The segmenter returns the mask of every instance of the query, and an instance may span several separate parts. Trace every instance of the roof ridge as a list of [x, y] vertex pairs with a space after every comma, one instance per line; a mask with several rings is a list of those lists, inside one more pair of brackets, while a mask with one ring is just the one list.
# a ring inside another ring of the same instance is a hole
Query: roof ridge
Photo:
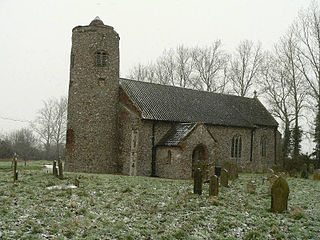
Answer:
[[236, 95], [232, 94], [225, 93], [211, 92], [203, 90], [194, 89], [178, 86], [168, 85], [157, 83], [148, 82], [132, 79], [130, 79], [121, 77], [118, 79], [128, 81], [137, 82], [145, 84], [158, 85], [160, 86], [173, 88], [180, 89], [184, 89], [189, 91], [202, 92], [208, 94], [213, 94], [225, 96], [229, 96], [239, 98], [249, 99], [253, 100], [253, 98], [241, 96]]

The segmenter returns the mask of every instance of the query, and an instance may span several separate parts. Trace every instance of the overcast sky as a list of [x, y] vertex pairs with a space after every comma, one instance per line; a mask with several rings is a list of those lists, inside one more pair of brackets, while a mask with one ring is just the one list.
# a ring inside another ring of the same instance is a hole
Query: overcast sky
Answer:
[[221, 39], [225, 49], [232, 50], [241, 40], [246, 39], [261, 42], [264, 49], [270, 48], [288, 28], [301, 9], [309, 6], [310, 0], [156, 0], [65, 0], [0, 0], [0, 21], [1, 25], [0, 44], [0, 75], [1, 83], [0, 106], [0, 134], [28, 125], [23, 123], [7, 120], [5, 118], [15, 119], [24, 121], [33, 120], [38, 109], [42, 107], [42, 101], [52, 97], [57, 97], [67, 94], [69, 77], [69, 60], [71, 45], [71, 29], [78, 25], [87, 25], [98, 15], [106, 24], [113, 26], [120, 36], [120, 60], [121, 76], [125, 77], [131, 67], [139, 62], [146, 63], [158, 57], [164, 49], [173, 48], [180, 44], [188, 46], [208, 45], [216, 39]]

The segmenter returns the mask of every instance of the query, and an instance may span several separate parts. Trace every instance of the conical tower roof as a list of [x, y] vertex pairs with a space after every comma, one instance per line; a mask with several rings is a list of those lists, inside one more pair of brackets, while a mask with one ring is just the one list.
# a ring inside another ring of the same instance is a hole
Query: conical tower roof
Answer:
[[97, 16], [94, 20], [91, 21], [90, 26], [94, 25], [95, 26], [100, 25], [104, 25], [103, 21]]

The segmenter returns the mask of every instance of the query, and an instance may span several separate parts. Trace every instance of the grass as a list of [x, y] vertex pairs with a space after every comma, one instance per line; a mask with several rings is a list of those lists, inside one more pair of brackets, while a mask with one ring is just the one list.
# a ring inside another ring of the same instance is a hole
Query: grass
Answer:
[[[193, 181], [172, 180], [143, 177], [134, 177], [115, 175], [104, 175], [69, 173], [65, 173], [65, 180], [60, 180], [40, 169], [46, 162], [28, 162], [27, 166], [19, 162], [19, 179], [17, 183], [13, 183], [13, 174], [10, 168], [11, 162], [0, 162], [0, 239], [320, 239], [320, 181], [302, 179], [288, 178], [290, 190], [289, 201], [289, 208], [294, 210], [279, 214], [269, 212], [271, 198], [268, 193], [268, 183], [262, 184], [262, 179], [266, 175], [250, 174], [240, 174], [240, 178], [232, 182], [229, 188], [220, 188], [219, 196], [215, 199], [208, 198], [208, 185], [204, 185], [204, 192], [202, 196], [192, 194], [193, 188]], [[73, 184], [76, 177], [80, 178], [80, 187], [75, 189], [46, 189], [50, 186]], [[255, 194], [246, 193], [245, 189], [246, 183], [251, 180], [256, 181], [257, 189]]]

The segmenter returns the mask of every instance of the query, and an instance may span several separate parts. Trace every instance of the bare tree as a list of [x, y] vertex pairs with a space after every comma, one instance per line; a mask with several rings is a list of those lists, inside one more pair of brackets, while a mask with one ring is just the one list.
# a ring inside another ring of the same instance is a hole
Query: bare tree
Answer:
[[284, 128], [283, 146], [283, 155], [286, 159], [290, 152], [290, 145], [291, 134], [290, 127], [291, 123], [294, 119], [294, 109], [290, 103], [292, 98], [291, 92], [293, 87], [288, 82], [287, 75], [287, 70], [282, 64], [281, 60], [274, 55], [270, 53], [266, 55], [262, 70], [262, 77], [259, 83], [262, 87], [262, 91], [265, 95], [268, 101], [270, 108], [271, 112], [276, 118], [280, 119], [283, 124]]
[[319, 5], [313, 2], [307, 10], [301, 12], [295, 25], [295, 37], [299, 40], [298, 49], [299, 53], [298, 58], [298, 62], [297, 66], [300, 71], [303, 75], [310, 89], [310, 95], [317, 107], [315, 124], [316, 124], [314, 137], [315, 136], [316, 149], [315, 149], [317, 161], [317, 167], [320, 167], [320, 12]]
[[300, 125], [300, 119], [302, 110], [305, 106], [306, 92], [305, 82], [301, 73], [297, 67], [298, 59], [299, 58], [298, 43], [294, 36], [294, 32], [292, 27], [285, 36], [281, 38], [280, 43], [276, 47], [276, 55], [279, 60], [279, 64], [283, 67], [286, 73], [287, 82], [290, 89], [290, 93], [292, 101], [290, 101], [294, 110], [294, 127], [292, 132], [293, 154], [294, 160], [298, 157], [300, 153], [302, 137], [302, 131]]
[[192, 57], [195, 74], [197, 80], [204, 86], [204, 90], [211, 92], [224, 92], [226, 85], [225, 71], [227, 64], [228, 59], [228, 55], [222, 50], [222, 45], [220, 40], [216, 40], [210, 47], [201, 48], [197, 47], [192, 50]]
[[59, 99], [54, 101], [54, 108], [53, 113], [54, 117], [53, 122], [53, 141], [55, 142], [56, 148], [57, 158], [59, 158], [60, 154], [60, 147], [61, 143], [65, 140], [66, 129], [67, 119], [67, 96], [63, 96]]
[[36, 132], [39, 137], [39, 139], [43, 145], [46, 152], [46, 158], [49, 159], [50, 148], [53, 140], [54, 130], [54, 119], [55, 121], [54, 113], [55, 103], [54, 99], [48, 99], [50, 100], [43, 101], [44, 106], [39, 110], [35, 120], [31, 125], [31, 126], [35, 132]]
[[261, 65], [263, 61], [263, 56], [260, 43], [255, 45], [252, 41], [244, 40], [238, 46], [232, 57], [228, 74], [229, 78], [231, 81], [233, 89], [236, 94], [240, 96], [246, 96], [253, 85], [259, 77], [260, 69]]
[[32, 130], [26, 128], [22, 128], [22, 129], [12, 132], [9, 136], [13, 151], [16, 153], [25, 160], [31, 157], [36, 147], [37, 142]]
[[176, 62], [177, 80], [177, 84], [178, 86], [186, 88], [191, 86], [192, 79], [191, 79], [193, 71], [193, 66], [192, 57], [189, 49], [181, 45], [176, 48]]

